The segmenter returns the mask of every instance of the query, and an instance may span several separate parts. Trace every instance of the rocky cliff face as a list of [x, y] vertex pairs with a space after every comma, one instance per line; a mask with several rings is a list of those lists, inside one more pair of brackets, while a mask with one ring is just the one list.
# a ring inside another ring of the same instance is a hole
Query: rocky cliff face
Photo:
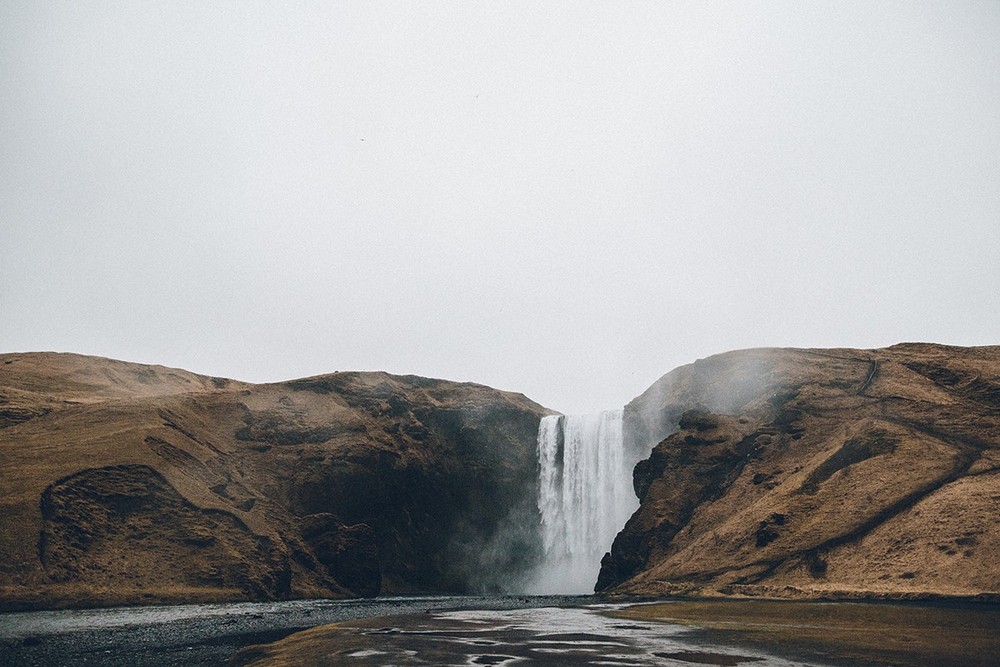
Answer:
[[641, 503], [603, 561], [597, 590], [637, 594], [757, 595], [770, 597], [988, 595], [1000, 594], [1000, 420], [1000, 347], [959, 348], [922, 344], [905, 344], [879, 350], [749, 350], [719, 355], [672, 371], [626, 408], [626, 428], [633, 447], [663, 439], [634, 470], [634, 486]]
[[537, 425], [546, 410], [523, 397], [477, 385], [379, 373], [342, 373], [260, 386], [170, 369], [75, 355], [9, 354], [0, 360], [0, 608], [17, 608], [217, 600], [252, 600], [315, 596], [373, 595], [382, 592], [499, 590], [531, 566], [538, 550], [534, 501]]

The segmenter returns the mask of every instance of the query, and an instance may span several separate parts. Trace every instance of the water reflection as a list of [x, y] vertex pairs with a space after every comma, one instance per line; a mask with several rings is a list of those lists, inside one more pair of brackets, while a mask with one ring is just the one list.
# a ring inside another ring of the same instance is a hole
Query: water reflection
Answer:
[[761, 652], [703, 643], [693, 644], [684, 638], [691, 631], [683, 626], [648, 622], [625, 622], [599, 613], [615, 608], [606, 604], [577, 608], [541, 608], [492, 611], [478, 610], [442, 612], [359, 621], [316, 629], [295, 635], [262, 651], [245, 654], [243, 664], [335, 665], [347, 663], [363, 665], [596, 665], [637, 666], [673, 664], [741, 665], [770, 665], [777, 667], [801, 664]]

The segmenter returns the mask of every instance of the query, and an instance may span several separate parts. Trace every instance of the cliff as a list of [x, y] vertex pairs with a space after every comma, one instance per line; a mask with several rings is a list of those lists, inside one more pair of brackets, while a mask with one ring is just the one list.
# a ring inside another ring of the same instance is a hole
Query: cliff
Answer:
[[479, 385], [381, 373], [341, 373], [272, 384], [255, 385], [178, 370], [68, 354], [28, 353], [0, 355], [0, 609], [371, 595], [381, 592], [434, 591], [464, 592], [504, 588], [537, 558], [538, 540], [534, 531], [535, 443], [538, 421], [548, 411], [522, 396]]
[[[539, 419], [550, 412], [522, 396], [473, 384], [380, 373], [344, 372], [260, 386], [166, 368], [67, 354], [0, 354], [0, 609], [370, 595], [379, 593], [513, 591], [539, 558], [536, 440]], [[603, 561], [597, 589], [620, 594], [794, 597], [994, 597], [1000, 589], [1000, 347], [963, 348], [905, 343], [882, 350], [749, 350], [722, 354], [673, 370], [625, 407], [625, 433], [639, 506]]]
[[1000, 592], [1000, 380], [1000, 347], [960, 348], [926, 344], [903, 344], [880, 350], [751, 349], [714, 356], [669, 373], [626, 407], [627, 442], [636, 449], [646, 441], [660, 443], [634, 469], [634, 487], [641, 503], [604, 558], [597, 590], [629, 594], [737, 595], [803, 598], [993, 596]]

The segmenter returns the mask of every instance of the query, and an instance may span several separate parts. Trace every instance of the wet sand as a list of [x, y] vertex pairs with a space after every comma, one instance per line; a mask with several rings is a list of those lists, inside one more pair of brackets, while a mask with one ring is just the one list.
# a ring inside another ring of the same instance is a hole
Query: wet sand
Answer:
[[569, 608], [543, 608], [496, 611], [481, 610], [438, 612], [355, 621], [311, 629], [270, 645], [243, 650], [236, 658], [236, 665], [259, 667], [271, 666], [296, 667], [345, 665], [382, 666], [535, 665], [568, 666], [595, 665], [629, 666], [706, 664], [711, 665], [762, 665], [784, 667], [801, 664], [760, 649], [745, 650], [702, 639], [692, 642], [690, 627], [638, 620], [622, 621], [606, 614], [620, 605], [597, 605]]
[[793, 659], [837, 665], [891, 665], [913, 667], [1000, 666], [1000, 605], [972, 603], [816, 603], [787, 601], [719, 600], [715, 601], [681, 601], [638, 605], [612, 612], [612, 616], [625, 620], [657, 621], [672, 625], [680, 624], [697, 629], [690, 638], [776, 652]]

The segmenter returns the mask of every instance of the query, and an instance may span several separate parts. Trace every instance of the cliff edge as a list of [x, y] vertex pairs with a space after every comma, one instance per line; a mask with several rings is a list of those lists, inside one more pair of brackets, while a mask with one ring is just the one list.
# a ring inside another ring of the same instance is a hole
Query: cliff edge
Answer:
[[70, 354], [26, 353], [0, 356], [0, 609], [376, 595], [381, 592], [473, 592], [504, 589], [537, 558], [538, 536], [534, 534], [535, 442], [539, 419], [548, 411], [522, 396], [474, 384], [386, 374], [345, 372], [278, 383], [256, 385], [166, 368]]
[[660, 443], [634, 468], [634, 487], [641, 504], [603, 559], [597, 591], [645, 595], [753, 596], [799, 598], [840, 597], [981, 597], [995, 599], [1000, 588], [1000, 347], [961, 348], [927, 344], [903, 344], [876, 350], [757, 349], [721, 354], [672, 371], [626, 407], [627, 442], [634, 448], [647, 441]]

